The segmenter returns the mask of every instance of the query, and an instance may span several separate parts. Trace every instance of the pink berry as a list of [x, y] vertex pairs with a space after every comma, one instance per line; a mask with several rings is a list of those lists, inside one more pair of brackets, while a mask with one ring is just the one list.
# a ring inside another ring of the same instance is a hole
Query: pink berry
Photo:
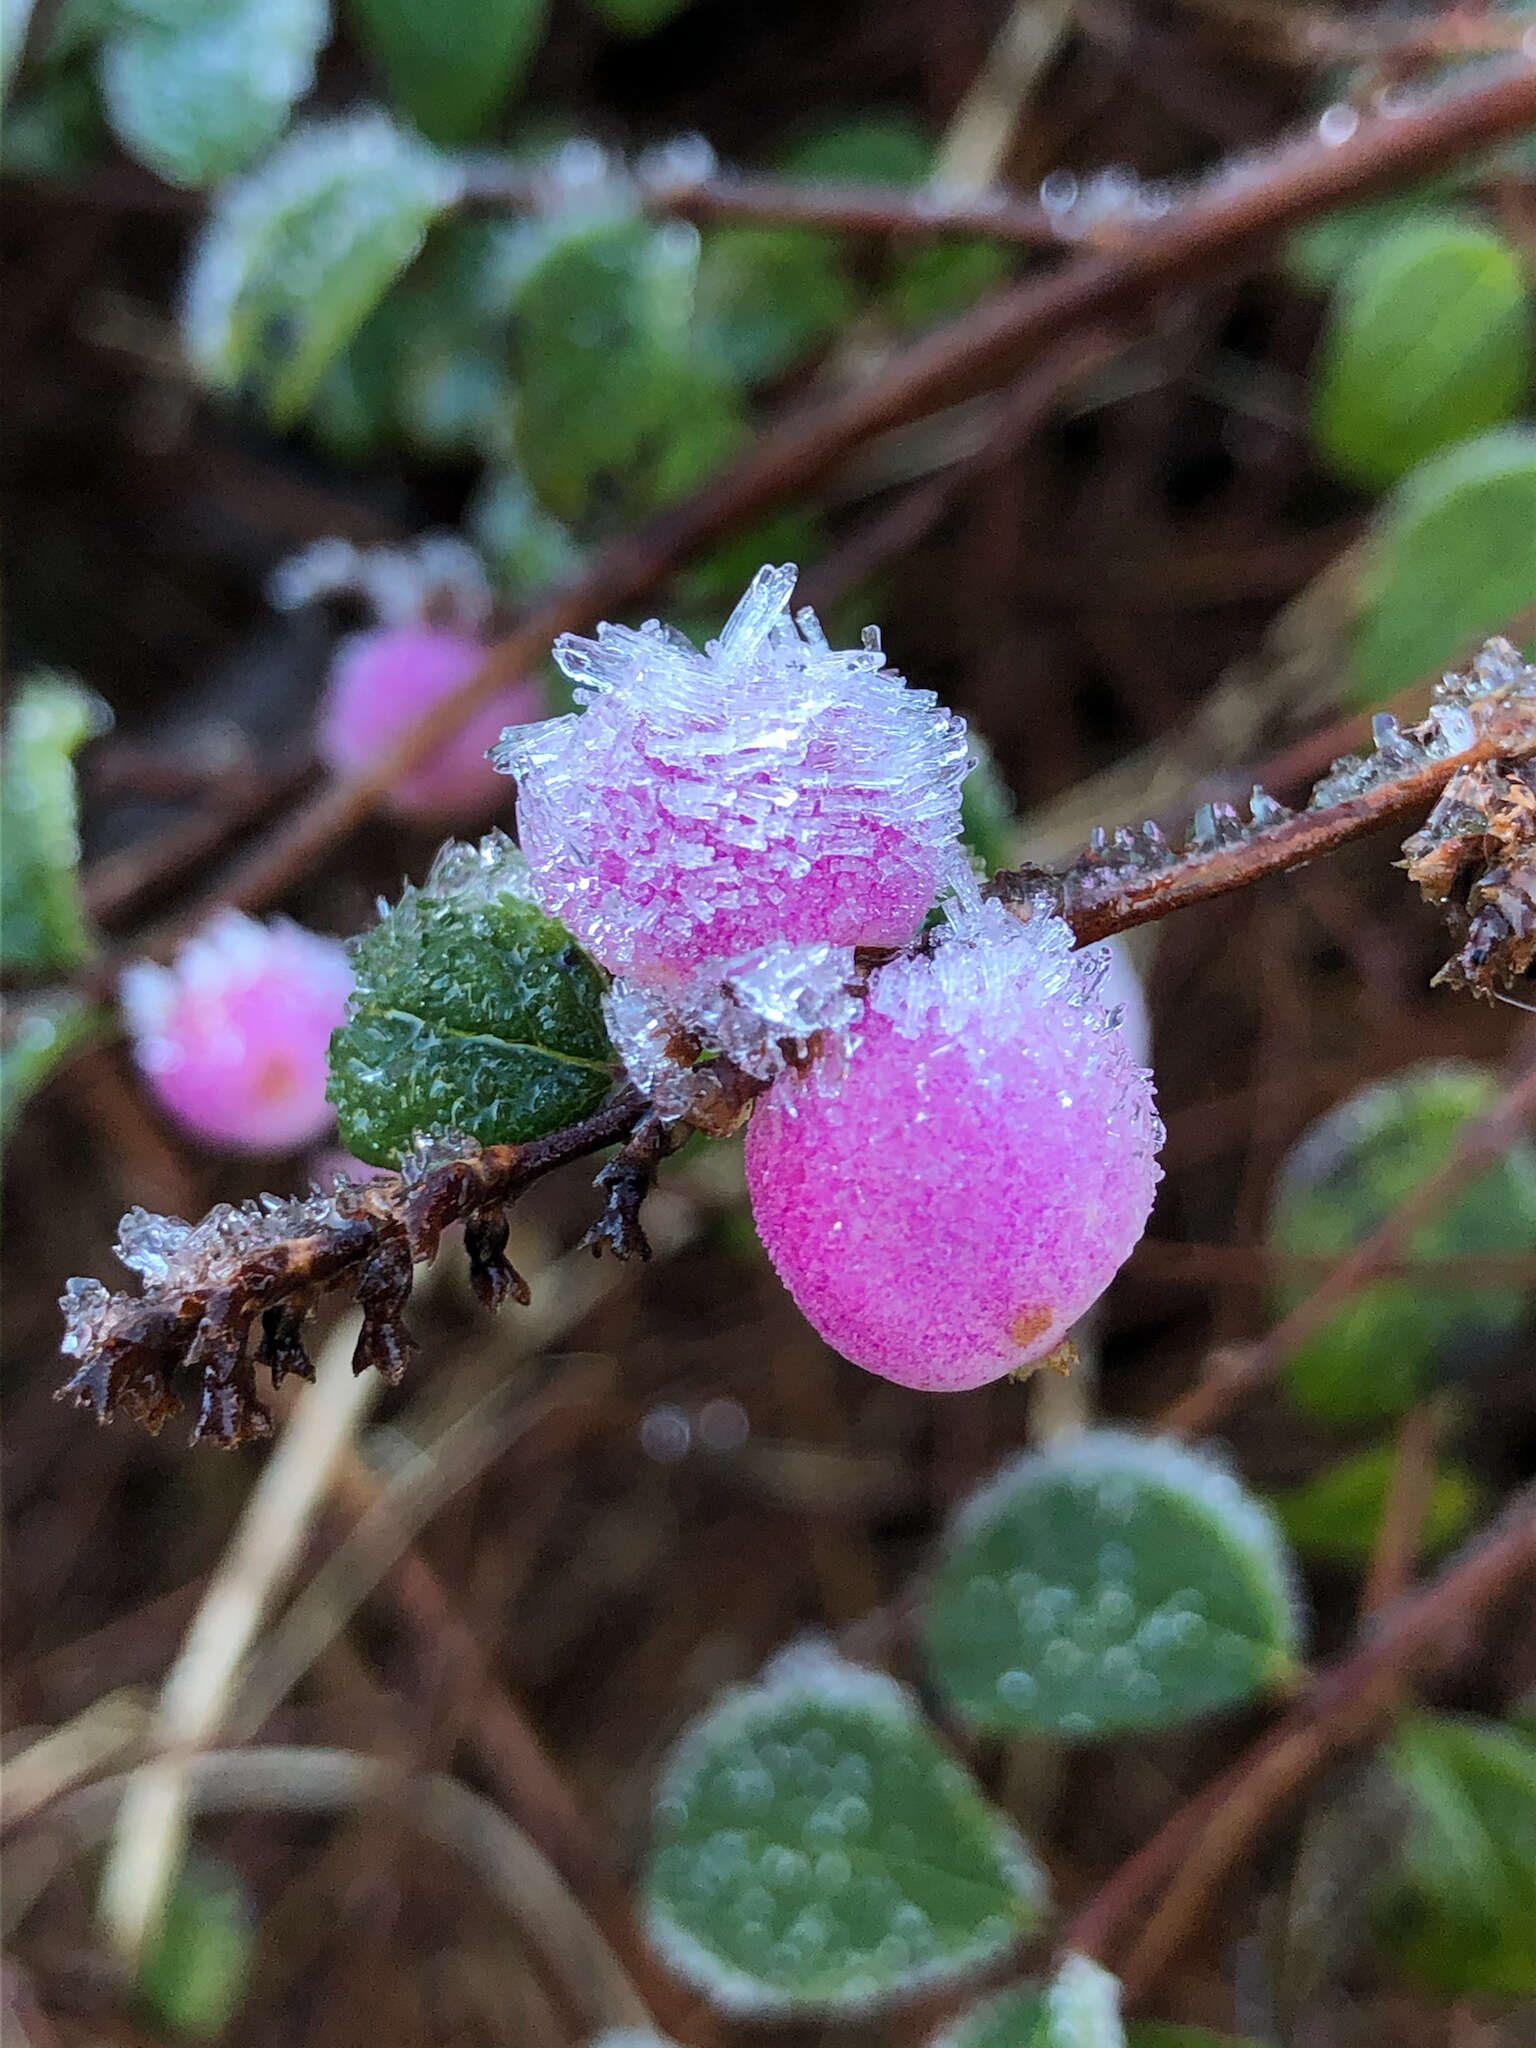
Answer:
[[158, 1103], [192, 1134], [212, 1144], [254, 1152], [278, 1152], [312, 1142], [330, 1128], [334, 1114], [325, 1098], [330, 1033], [343, 1022], [352, 976], [343, 944], [279, 918], [266, 925], [227, 910], [184, 946], [171, 968], [141, 962], [123, 972], [120, 985], [121, 1004], [139, 1068]]
[[786, 612], [797, 572], [790, 566], [760, 571], [718, 638], [701, 654], [683, 636], [652, 622], [638, 631], [602, 624], [595, 640], [562, 637], [555, 658], [577, 686], [582, 712], [508, 735], [494, 758], [518, 779], [518, 832], [544, 909], [564, 920], [604, 966], [635, 981], [679, 983], [709, 961], [738, 959], [773, 944], [898, 945], [910, 941], [959, 859], [960, 786], [968, 767], [964, 724], [888, 669], [872, 628], [857, 651], [834, 651], [809, 610], [792, 623]]
[[747, 1133], [747, 1176], [758, 1232], [788, 1290], [823, 1337], [853, 1362], [899, 1383], [936, 1391], [974, 1387], [1047, 1355], [1111, 1280], [1140, 1237], [1152, 1204], [1161, 1134], [1152, 1087], [1096, 993], [1104, 966], [1073, 952], [1070, 930], [1055, 916], [1022, 923], [990, 901], [936, 935], [931, 955], [899, 960], [877, 974], [851, 1049], [840, 1061], [818, 1063], [803, 1080], [786, 1073], [757, 1105]]
[[[486, 644], [461, 632], [412, 623], [360, 633], [343, 642], [331, 669], [318, 715], [315, 744], [322, 760], [340, 775], [361, 771], [428, 710], [468, 681], [486, 661]], [[547, 707], [541, 683], [531, 678], [501, 691], [470, 718], [438, 751], [393, 786], [389, 802], [397, 814], [444, 825], [481, 819], [496, 810], [499, 788], [486, 753], [506, 727], [538, 718]]]

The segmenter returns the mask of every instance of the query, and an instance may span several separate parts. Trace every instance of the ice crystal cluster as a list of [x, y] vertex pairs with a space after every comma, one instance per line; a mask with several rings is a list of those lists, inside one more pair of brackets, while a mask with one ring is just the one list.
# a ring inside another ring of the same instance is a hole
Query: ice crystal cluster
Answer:
[[333, 1120], [326, 1098], [328, 1042], [344, 1015], [353, 979], [343, 944], [278, 917], [266, 925], [227, 909], [185, 945], [169, 968], [143, 961], [125, 970], [120, 983], [121, 1004], [138, 1065], [155, 1100], [188, 1131], [212, 1144], [253, 1152], [278, 1152], [308, 1143], [322, 1135]]
[[[493, 605], [489, 584], [477, 556], [453, 535], [425, 535], [410, 549], [358, 549], [341, 539], [324, 540], [281, 565], [271, 581], [270, 596], [279, 609], [293, 609], [322, 597], [355, 593], [372, 612], [378, 624], [339, 641], [326, 681], [315, 725], [316, 752], [331, 770], [344, 778], [362, 773], [438, 704], [462, 688], [484, 664], [489, 650], [483, 633]], [[505, 729], [537, 719], [548, 706], [538, 678], [527, 678], [502, 689], [472, 713], [439, 747], [390, 786], [386, 801], [396, 814], [446, 826], [483, 817], [494, 809], [498, 787], [487, 761], [487, 751]]]
[[1105, 963], [1074, 952], [1069, 927], [1046, 914], [1023, 923], [994, 901], [956, 912], [925, 954], [898, 959], [877, 973], [845, 1061], [781, 1077], [756, 1109], [747, 1137], [747, 1176], [759, 1233], [780, 1275], [811, 1323], [849, 1359], [899, 1383], [936, 1390], [969, 1388], [1046, 1357], [1107, 1284], [1143, 1232], [1159, 1173], [1154, 1157], [1163, 1137], [1150, 1082], [1098, 994]]
[[580, 712], [508, 734], [493, 758], [518, 781], [518, 827], [545, 909], [564, 920], [610, 972], [639, 982], [684, 984], [709, 962], [735, 962], [770, 945], [897, 946], [911, 941], [957, 862], [961, 788], [968, 764], [964, 724], [888, 669], [874, 628], [857, 650], [833, 650], [810, 610], [788, 616], [796, 569], [790, 565], [760, 571], [716, 640], [701, 653], [685, 637], [653, 620], [638, 630], [603, 624], [595, 640], [563, 636], [555, 658], [575, 686]]

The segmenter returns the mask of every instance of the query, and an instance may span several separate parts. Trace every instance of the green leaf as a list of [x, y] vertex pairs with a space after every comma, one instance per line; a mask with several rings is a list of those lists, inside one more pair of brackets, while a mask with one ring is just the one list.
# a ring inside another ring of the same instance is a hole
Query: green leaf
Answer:
[[46, 73], [13, 103], [7, 105], [0, 129], [0, 163], [8, 174], [44, 179], [75, 179], [101, 162], [111, 146], [94, 77], [88, 67], [71, 64]]
[[389, 83], [393, 99], [405, 109], [425, 135], [443, 144], [461, 142], [477, 136], [522, 80], [544, 37], [549, 0], [350, 0], [362, 40], [379, 63]]
[[1028, 1850], [934, 1738], [908, 1689], [811, 1644], [790, 1650], [768, 1667], [760, 1683], [730, 1691], [682, 1737], [666, 1769], [654, 1813], [654, 1842], [643, 1879], [648, 1935], [669, 1965], [723, 2011], [759, 2015], [857, 2012], [980, 1967], [1004, 1951], [1038, 1919], [1044, 1882]]
[[524, 478], [514, 468], [487, 469], [470, 500], [465, 512], [465, 529], [489, 567], [499, 588], [509, 597], [524, 598], [571, 580], [580, 568], [583, 556], [568, 528], [542, 510]]
[[313, 88], [316, 57], [331, 30], [327, 0], [159, 0], [159, 4], [123, 0], [100, 52], [101, 89], [110, 126], [128, 151], [170, 183], [194, 187], [214, 183], [239, 170], [284, 131], [293, 105]]
[[331, 1038], [329, 1099], [337, 1106], [342, 1143], [371, 1164], [398, 1164], [417, 1135], [466, 1134], [484, 1144], [526, 1141], [590, 1114], [611, 1090], [616, 1070], [600, 1007], [607, 980], [558, 922], [544, 915], [533, 901], [522, 856], [503, 833], [493, 832], [476, 847], [451, 843], [440, 852], [424, 888], [408, 888], [375, 929], [349, 944], [356, 982], [346, 1022]]
[[79, 746], [108, 728], [112, 716], [102, 700], [72, 677], [41, 672], [22, 680], [7, 716], [0, 774], [0, 845], [4, 846], [0, 875], [0, 958], [8, 969], [37, 974], [79, 966], [95, 950], [80, 891], [77, 794], [72, 759]]
[[1407, 1830], [1399, 1866], [1385, 1883], [1380, 1904], [1382, 1937], [1403, 1968], [1444, 1992], [1529, 1997], [1536, 1988], [1536, 1742], [1516, 1729], [1467, 1717], [1422, 1714], [1405, 1721], [1385, 1753], [1388, 1767], [1408, 1802]]
[[[928, 2048], [1066, 2048], [1067, 2036], [1048, 2032], [1051, 2022], [1047, 2007], [1047, 1987], [1026, 1982], [1009, 1988], [969, 2008], [928, 2043]], [[1078, 2040], [1095, 2046], [1099, 2040], [1125, 2044], [1125, 2048], [1259, 2048], [1257, 2043], [1196, 2026], [1158, 2021], [1130, 2021], [1118, 2033], [1078, 2034]], [[1068, 1959], [1082, 1966], [1084, 1958]]]
[[1213, 1457], [1173, 1442], [1102, 1430], [1011, 1462], [963, 1505], [948, 1531], [925, 1617], [928, 1667], [947, 1702], [967, 1723], [986, 1730], [1096, 1736], [1176, 1725], [1284, 1683], [1294, 1669], [1299, 1627], [1290, 1560], [1272, 1516]]
[[592, 6], [607, 25], [621, 35], [638, 38], [649, 34], [671, 21], [690, 4], [690, 0], [591, 0]]
[[1374, 489], [1394, 482], [1427, 455], [1511, 418], [1531, 381], [1532, 304], [1521, 258], [1508, 242], [1470, 217], [1445, 212], [1408, 221], [1371, 244], [1339, 277], [1312, 381], [1314, 429], [1324, 456], [1343, 478]]
[[420, 248], [428, 227], [460, 192], [460, 176], [446, 161], [381, 115], [369, 113], [295, 130], [264, 163], [220, 192], [197, 245], [187, 285], [183, 321], [185, 343], [199, 375], [215, 389], [253, 391], [276, 427], [291, 426], [312, 399], [324, 372]]
[[[1462, 1062], [1414, 1065], [1349, 1097], [1305, 1132], [1280, 1171], [1272, 1199], [1267, 1243], [1278, 1252], [1336, 1260], [1371, 1233], [1449, 1158], [1464, 1124], [1491, 1107], [1500, 1093], [1494, 1076]], [[1347, 1423], [1400, 1414], [1441, 1378], [1473, 1369], [1519, 1326], [1524, 1298], [1518, 1287], [1433, 1283], [1418, 1274], [1380, 1280], [1354, 1293], [1288, 1360], [1284, 1379], [1291, 1399], [1325, 1422]], [[1517, 1138], [1500, 1159], [1458, 1192], [1404, 1246], [1408, 1256], [1427, 1258], [1521, 1253], [1536, 1247], [1536, 1147]], [[1275, 1310], [1281, 1315], [1308, 1295], [1315, 1280], [1299, 1278], [1276, 1291]]]
[[1373, 702], [1452, 664], [1478, 639], [1504, 628], [1536, 601], [1536, 431], [1526, 427], [1497, 429], [1430, 458], [1406, 477], [1381, 507], [1376, 526], [1376, 558], [1354, 652], [1354, 701]]
[[28, 1100], [76, 1053], [104, 1038], [112, 1028], [112, 1012], [72, 994], [53, 991], [10, 1003], [6, 1038], [0, 1050], [0, 1143], [9, 1138]]
[[547, 509], [581, 529], [596, 515], [606, 525], [652, 512], [689, 490], [742, 444], [748, 431], [738, 398], [721, 371], [697, 348], [690, 331], [698, 243], [695, 235], [621, 218], [558, 233], [524, 278], [516, 297], [514, 372], [520, 394], [515, 436], [519, 461]]
[[1049, 1984], [1018, 1984], [976, 2004], [930, 2041], [927, 2048], [1126, 2048], [1137, 2040], [1134, 2028], [1128, 2032], [1119, 2015], [1121, 1988], [1116, 1977], [1086, 1956], [1070, 1954], [1064, 1958]]
[[26, 41], [28, 28], [33, 10], [33, 0], [0, 0], [0, 102], [4, 99]]
[[980, 239], [945, 239], [911, 251], [899, 260], [884, 303], [897, 327], [904, 330], [928, 327], [971, 306], [1006, 280], [1010, 273], [1009, 257], [998, 244]]
[[1299, 282], [1320, 291], [1330, 290], [1343, 273], [1385, 235], [1422, 217], [1429, 208], [1454, 199], [1465, 178], [1440, 178], [1382, 198], [1329, 211], [1294, 231], [1285, 245], [1285, 265]]
[[851, 321], [857, 304], [853, 286], [840, 264], [835, 240], [813, 230], [743, 225], [713, 231], [704, 238], [697, 283], [697, 331], [700, 347], [720, 362], [731, 377], [753, 384], [775, 377], [828, 340]]
[[[1338, 1461], [1304, 1483], [1274, 1495], [1271, 1501], [1290, 1540], [1303, 1555], [1337, 1565], [1360, 1566], [1370, 1562], [1397, 1464], [1396, 1446], [1388, 1441]], [[1471, 1470], [1460, 1462], [1445, 1463], [1435, 1474], [1420, 1544], [1426, 1556], [1440, 1555], [1456, 1546], [1470, 1530], [1483, 1507], [1483, 1490]]]
[[158, 1936], [140, 1972], [139, 1990], [156, 2016], [173, 2034], [199, 2042], [218, 2038], [238, 2011], [247, 1986], [255, 1937], [254, 1922], [246, 1890], [237, 1873], [207, 1857], [190, 1858], [169, 1902]]
[[992, 750], [973, 727], [970, 733], [972, 765], [962, 786], [962, 838], [988, 874], [1013, 864], [1017, 857], [1018, 812], [1012, 793], [998, 771]]
[[930, 173], [934, 146], [922, 129], [902, 112], [870, 111], [819, 125], [807, 133], [781, 160], [782, 174], [801, 181], [885, 185], [917, 185]]

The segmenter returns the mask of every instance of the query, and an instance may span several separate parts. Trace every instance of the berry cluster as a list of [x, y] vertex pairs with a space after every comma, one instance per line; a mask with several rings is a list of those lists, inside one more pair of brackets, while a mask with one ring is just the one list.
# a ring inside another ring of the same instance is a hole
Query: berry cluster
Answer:
[[[1027, 922], [979, 895], [960, 840], [960, 793], [968, 762], [964, 723], [888, 669], [872, 629], [859, 650], [833, 650], [810, 611], [788, 616], [794, 568], [762, 569], [720, 636], [703, 650], [656, 623], [560, 641], [555, 658], [577, 687], [578, 713], [508, 732], [494, 758], [518, 780], [518, 825], [537, 897], [617, 976], [609, 1028], [636, 1077], [669, 1114], [682, 1113], [697, 1052], [725, 1052], [772, 1083], [755, 1110], [747, 1141], [747, 1172], [757, 1227], [778, 1271], [811, 1323], [848, 1358], [890, 1379], [935, 1390], [974, 1386], [1047, 1356], [1109, 1281], [1141, 1235], [1153, 1197], [1161, 1135], [1149, 1079], [1099, 990], [1107, 962], [1074, 952], [1070, 929], [1042, 906]], [[913, 948], [937, 902], [945, 917], [926, 941], [857, 982], [854, 948]]]

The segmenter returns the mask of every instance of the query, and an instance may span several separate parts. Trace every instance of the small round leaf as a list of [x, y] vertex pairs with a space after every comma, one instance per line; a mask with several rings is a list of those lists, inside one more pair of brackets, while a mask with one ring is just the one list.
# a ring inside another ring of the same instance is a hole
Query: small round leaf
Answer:
[[1323, 454], [1342, 477], [1372, 489], [1391, 484], [1429, 454], [1509, 419], [1518, 409], [1531, 377], [1532, 306], [1521, 257], [1508, 242], [1473, 219], [1443, 212], [1406, 222], [1371, 243], [1338, 280], [1314, 378], [1314, 425]]
[[363, 114], [294, 131], [263, 164], [221, 191], [201, 235], [188, 276], [183, 313], [184, 338], [195, 368], [211, 387], [257, 394], [274, 426], [290, 425], [303, 413], [328, 367], [417, 252], [432, 221], [457, 198], [461, 177], [448, 163], [381, 114]]
[[1214, 1457], [1173, 1442], [1103, 1430], [1013, 1461], [963, 1505], [949, 1530], [926, 1613], [926, 1650], [935, 1681], [953, 1709], [976, 1728], [1097, 1737], [1174, 1725], [1282, 1684], [1294, 1668], [1299, 1615], [1288, 1554], [1271, 1515]]
[[[1449, 1159], [1463, 1126], [1495, 1103], [1499, 1086], [1492, 1075], [1460, 1061], [1414, 1065], [1353, 1095], [1307, 1129], [1280, 1170], [1272, 1200], [1267, 1242], [1279, 1252], [1336, 1260], [1368, 1236]], [[1293, 1352], [1284, 1371], [1287, 1390], [1297, 1405], [1325, 1422], [1346, 1423], [1400, 1414], [1440, 1377], [1466, 1374], [1511, 1336], [1524, 1312], [1519, 1288], [1439, 1282], [1416, 1273], [1380, 1280], [1357, 1291]], [[1496, 1161], [1453, 1196], [1404, 1246], [1410, 1256], [1427, 1259], [1521, 1253], [1536, 1247], [1536, 1148], [1518, 1139]], [[1312, 1282], [1300, 1279], [1277, 1290], [1275, 1306], [1281, 1314], [1306, 1296]]]
[[848, 1664], [820, 1646], [800, 1646], [773, 1662], [758, 1684], [730, 1691], [686, 1733], [673, 1753], [657, 1795], [654, 1842], [643, 1882], [649, 1936], [672, 1967], [723, 2011], [756, 2014], [851, 2013], [980, 1967], [1007, 1949], [1039, 1916], [1044, 1881], [1025, 1846], [933, 1737], [910, 1692], [889, 1678]]
[[[1397, 1465], [1396, 1445], [1384, 1442], [1331, 1464], [1305, 1482], [1273, 1496], [1271, 1501], [1290, 1540], [1303, 1555], [1337, 1565], [1364, 1566], [1372, 1556]], [[1425, 1556], [1439, 1556], [1461, 1541], [1475, 1522], [1482, 1502], [1482, 1490], [1470, 1469], [1460, 1462], [1447, 1462], [1435, 1472], [1419, 1547]]]
[[328, 0], [175, 0], [175, 4], [135, 5], [126, 0], [100, 50], [100, 79], [108, 122], [126, 149], [171, 184], [194, 187], [211, 184], [239, 170], [283, 133], [293, 105], [313, 88], [316, 56], [330, 33]]
[[1386, 1752], [1386, 1764], [1408, 1804], [1407, 1825], [1399, 1866], [1385, 1882], [1380, 1903], [1382, 1933], [1401, 1966], [1422, 1980], [1454, 1995], [1482, 1993], [1523, 1999], [1536, 1992], [1536, 1740], [1516, 1728], [1454, 1715], [1418, 1715], [1404, 1722]]
[[346, 1022], [331, 1038], [329, 1099], [337, 1106], [341, 1139], [357, 1156], [377, 1164], [398, 1165], [417, 1135], [466, 1134], [484, 1144], [526, 1141], [590, 1114], [610, 1091], [616, 1071], [600, 1008], [607, 979], [556, 920], [546, 917], [531, 899], [522, 857], [503, 834], [493, 833], [477, 848], [451, 844], [440, 853], [425, 887], [407, 889], [377, 927], [349, 945], [356, 979]]
[[391, 0], [351, 0], [363, 41], [381, 65], [394, 99], [432, 140], [447, 144], [473, 139], [518, 85], [542, 42], [548, 16], [547, 0]]
[[1450, 665], [1481, 637], [1505, 629], [1536, 600], [1536, 429], [1506, 426], [1434, 455], [1414, 469], [1382, 504], [1376, 527], [1375, 558], [1354, 650], [1354, 697], [1361, 702], [1377, 701]]

